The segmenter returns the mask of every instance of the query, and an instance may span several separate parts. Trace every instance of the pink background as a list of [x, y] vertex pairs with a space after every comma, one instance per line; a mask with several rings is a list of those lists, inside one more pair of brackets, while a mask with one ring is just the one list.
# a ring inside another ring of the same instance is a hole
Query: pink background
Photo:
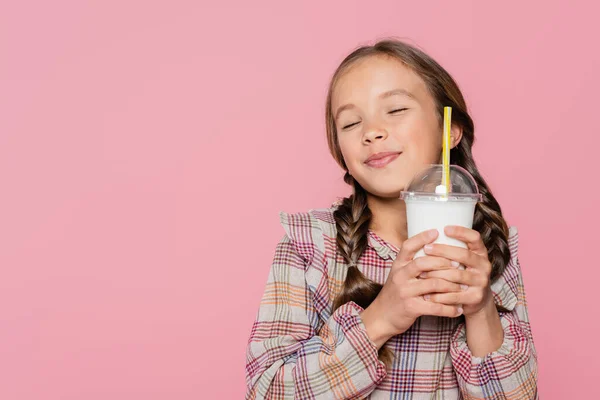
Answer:
[[599, 124], [600, 67], [598, 9], [592, 2], [503, 2], [502, 6], [481, 2], [276, 2], [239, 2], [209, 5], [191, 1], [93, 1], [5, 1], [0, 7], [0, 181], [3, 187], [0, 202], [0, 399], [242, 399], [246, 341], [259, 304], [276, 243], [283, 234], [277, 211], [299, 211], [326, 206], [349, 190], [326, 148], [323, 118], [325, 90], [333, 69], [354, 46], [394, 34], [424, 48], [453, 74], [463, 89], [476, 123], [476, 158], [511, 223], [521, 229], [521, 259], [540, 364], [539, 390], [545, 399], [584, 398], [598, 387], [600, 353], [597, 336], [598, 262], [594, 251], [598, 216], [597, 164]]

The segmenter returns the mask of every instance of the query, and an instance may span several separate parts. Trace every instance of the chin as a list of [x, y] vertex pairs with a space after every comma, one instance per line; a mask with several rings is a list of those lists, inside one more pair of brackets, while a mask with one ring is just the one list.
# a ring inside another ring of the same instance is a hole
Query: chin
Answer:
[[[389, 199], [396, 198], [400, 199], [401, 192], [406, 186], [405, 178], [396, 176], [394, 178], [390, 177], [378, 177], [367, 179], [364, 177], [357, 179], [358, 183], [370, 194], [377, 197]], [[369, 181], [376, 183], [374, 184], [368, 184]], [[365, 184], [361, 183], [365, 181]]]
[[393, 188], [387, 187], [389, 188], [370, 188], [366, 190], [372, 195], [383, 199], [399, 199], [401, 194], [401, 191], [405, 188]]

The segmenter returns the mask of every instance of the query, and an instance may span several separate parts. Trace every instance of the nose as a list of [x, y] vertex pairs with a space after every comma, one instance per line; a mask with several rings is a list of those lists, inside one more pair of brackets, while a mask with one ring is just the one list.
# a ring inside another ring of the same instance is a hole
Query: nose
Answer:
[[365, 132], [363, 136], [363, 143], [371, 143], [377, 140], [381, 140], [387, 138], [388, 134], [387, 130], [384, 127], [375, 125], [370, 125], [365, 127], [366, 128]]

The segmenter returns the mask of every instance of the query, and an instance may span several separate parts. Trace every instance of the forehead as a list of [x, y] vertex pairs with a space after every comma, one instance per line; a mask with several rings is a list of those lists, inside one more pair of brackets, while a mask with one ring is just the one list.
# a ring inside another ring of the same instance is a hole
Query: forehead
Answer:
[[334, 109], [341, 104], [348, 102], [356, 103], [360, 100], [367, 100], [389, 90], [398, 89], [404, 89], [414, 94], [418, 99], [426, 95], [426, 85], [419, 75], [399, 60], [390, 56], [375, 55], [367, 57], [354, 63], [340, 76], [333, 89], [332, 96], [332, 105]]

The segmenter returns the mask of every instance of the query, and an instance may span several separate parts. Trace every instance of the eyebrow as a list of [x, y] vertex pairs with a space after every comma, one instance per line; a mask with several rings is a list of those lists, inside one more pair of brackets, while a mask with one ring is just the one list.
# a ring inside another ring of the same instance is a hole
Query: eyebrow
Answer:
[[[416, 97], [410, 92], [404, 89], [396, 89], [388, 91], [387, 91], [379, 95], [379, 98], [382, 99], [396, 95], [403, 95], [411, 98], [416, 100]], [[356, 107], [352, 104], [350, 103], [342, 106], [337, 109], [335, 116], [336, 121], [342, 111]]]

